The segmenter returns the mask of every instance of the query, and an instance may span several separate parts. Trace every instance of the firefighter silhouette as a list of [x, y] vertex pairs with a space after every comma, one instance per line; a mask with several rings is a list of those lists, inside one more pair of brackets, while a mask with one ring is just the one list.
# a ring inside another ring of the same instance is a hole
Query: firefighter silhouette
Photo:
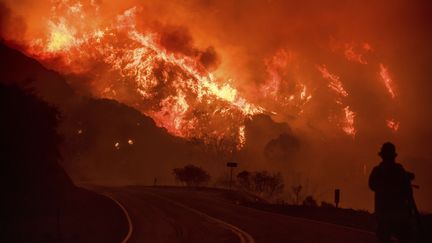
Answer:
[[369, 188], [375, 192], [375, 212], [378, 222], [376, 234], [379, 241], [383, 243], [390, 242], [392, 236], [396, 237], [401, 242], [411, 242], [412, 236], [412, 220], [417, 212], [413, 198], [411, 182], [414, 178], [414, 174], [405, 170], [401, 164], [395, 162], [397, 155], [395, 145], [389, 142], [387, 142], [382, 145], [381, 151], [377, 154], [382, 158], [382, 162], [372, 170], [369, 180]]

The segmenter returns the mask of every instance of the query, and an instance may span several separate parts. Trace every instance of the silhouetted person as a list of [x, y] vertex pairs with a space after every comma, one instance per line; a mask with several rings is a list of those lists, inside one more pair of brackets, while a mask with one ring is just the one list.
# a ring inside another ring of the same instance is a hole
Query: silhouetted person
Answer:
[[394, 162], [397, 155], [395, 147], [392, 143], [387, 142], [382, 145], [379, 155], [382, 159], [382, 162], [372, 170], [369, 180], [369, 186], [375, 193], [375, 212], [378, 221], [377, 232], [378, 240], [383, 243], [390, 242], [391, 236], [395, 236], [400, 242], [410, 242], [411, 225], [410, 220], [412, 217], [412, 195], [411, 182], [414, 178], [414, 174], [406, 171], [401, 164]]

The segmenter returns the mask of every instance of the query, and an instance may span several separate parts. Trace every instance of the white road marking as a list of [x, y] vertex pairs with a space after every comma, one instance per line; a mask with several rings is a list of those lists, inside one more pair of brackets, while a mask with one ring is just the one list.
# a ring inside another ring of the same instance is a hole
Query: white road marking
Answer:
[[128, 227], [129, 229], [127, 234], [123, 240], [122, 239], [121, 243], [127, 243], [131, 236], [133, 231], [133, 227], [131, 219], [129, 215], [129, 214], [124, 206], [117, 200], [111, 196], [106, 194], [104, 195], [108, 197], [112, 200], [121, 208], [127, 219], [128, 223]]
[[253, 237], [249, 234], [241, 229], [233, 225], [219, 219], [215, 218], [200, 211], [187, 206], [176, 201], [170, 199], [150, 192], [145, 192], [159, 198], [167, 201], [177, 206], [181, 207], [185, 209], [193, 212], [205, 218], [210, 221], [212, 221], [231, 231], [239, 237], [241, 243], [253, 243], [255, 242]]

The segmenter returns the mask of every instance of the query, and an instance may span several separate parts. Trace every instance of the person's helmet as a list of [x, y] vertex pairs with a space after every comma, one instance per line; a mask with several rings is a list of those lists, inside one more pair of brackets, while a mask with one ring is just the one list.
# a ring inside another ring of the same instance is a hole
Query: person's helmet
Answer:
[[387, 142], [382, 145], [381, 150], [378, 154], [384, 159], [386, 158], [393, 159], [397, 156], [396, 149], [394, 144], [390, 142]]

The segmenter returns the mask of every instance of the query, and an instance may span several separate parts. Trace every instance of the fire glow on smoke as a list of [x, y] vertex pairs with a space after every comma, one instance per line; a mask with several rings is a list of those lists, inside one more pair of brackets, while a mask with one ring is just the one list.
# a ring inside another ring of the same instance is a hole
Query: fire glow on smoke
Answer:
[[[205, 58], [212, 54], [212, 49], [202, 50], [197, 49], [192, 53], [186, 53], [171, 51], [163, 45], [163, 35], [156, 29], [146, 27], [140, 24], [139, 18], [145, 18], [145, 14], [140, 6], [130, 8], [108, 21], [102, 21], [104, 15], [96, 1], [52, 1], [51, 12], [43, 24], [44, 30], [38, 37], [24, 43], [26, 53], [39, 60], [45, 65], [62, 73], [82, 75], [88, 78], [93, 96], [114, 99], [133, 107], [154, 119], [157, 125], [165, 128], [173, 135], [189, 138], [203, 138], [210, 136], [235, 140], [239, 149], [246, 142], [244, 122], [253, 115], [261, 113], [274, 114], [288, 111], [299, 118], [309, 108], [308, 103], [320, 101], [315, 99], [313, 83], [327, 82], [328, 91], [334, 95], [334, 101], [339, 110], [335, 116], [338, 120], [334, 124], [343, 132], [354, 139], [357, 132], [356, 125], [356, 112], [349, 103], [348, 99], [351, 91], [344, 86], [344, 81], [339, 74], [335, 73], [325, 64], [315, 64], [307, 72], [319, 74], [320, 80], [307, 80], [298, 61], [300, 55], [294, 51], [281, 49], [264, 60], [266, 79], [261, 84], [255, 96], [260, 98], [253, 101], [248, 100], [236, 87], [236, 80], [232, 80], [228, 75], [221, 77], [214, 74], [211, 68], [206, 65]], [[367, 42], [347, 42], [342, 44], [335, 44], [329, 48], [336, 53], [340, 53], [347, 61], [362, 65], [374, 65], [369, 62], [367, 54], [374, 51], [373, 45]], [[392, 99], [396, 98], [394, 84], [388, 67], [381, 63], [377, 68], [377, 82], [382, 82]], [[391, 130], [398, 131], [400, 124], [395, 118], [384, 121]]]

